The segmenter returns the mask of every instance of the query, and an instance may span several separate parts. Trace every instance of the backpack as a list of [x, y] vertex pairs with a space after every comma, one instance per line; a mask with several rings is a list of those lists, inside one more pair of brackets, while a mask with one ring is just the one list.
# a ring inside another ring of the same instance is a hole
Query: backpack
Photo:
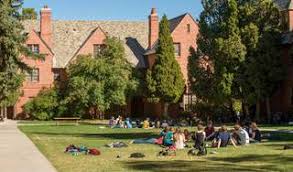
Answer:
[[99, 150], [95, 149], [90, 149], [89, 148], [88, 153], [92, 155], [96, 155], [96, 156], [101, 154]]

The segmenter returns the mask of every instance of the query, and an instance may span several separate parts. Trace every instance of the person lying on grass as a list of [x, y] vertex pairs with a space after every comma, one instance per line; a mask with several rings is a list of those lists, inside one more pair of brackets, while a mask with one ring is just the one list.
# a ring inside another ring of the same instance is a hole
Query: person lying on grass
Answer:
[[131, 141], [130, 144], [155, 144], [162, 145], [163, 143], [163, 139], [167, 132], [167, 128], [166, 128], [162, 130], [158, 138], [148, 138], [136, 139]]
[[224, 125], [223, 124], [219, 130], [217, 137], [213, 140], [212, 145], [212, 147], [217, 147], [219, 149], [221, 147], [226, 147], [229, 143], [230, 141], [231, 143], [235, 148], [237, 147], [234, 141], [231, 139], [230, 134], [227, 130], [227, 127]]
[[245, 130], [238, 124], [237, 123], [234, 127], [234, 132], [233, 130], [232, 138], [233, 142], [237, 144], [238, 145], [248, 145], [249, 143], [249, 136], [246, 130]]

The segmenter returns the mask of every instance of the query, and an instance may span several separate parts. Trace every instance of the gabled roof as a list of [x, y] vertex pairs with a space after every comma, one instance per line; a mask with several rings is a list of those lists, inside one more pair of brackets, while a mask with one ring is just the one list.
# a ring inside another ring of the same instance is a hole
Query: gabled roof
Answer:
[[[190, 16], [193, 20], [196, 24], [197, 23], [194, 19], [191, 14], [187, 13], [184, 14], [179, 16], [171, 19], [169, 20], [170, 28], [171, 33], [173, 33], [173, 32], [181, 22], [186, 16]], [[158, 41], [156, 41], [152, 46], [151, 48], [147, 49], [147, 50], [144, 55], [147, 55], [156, 53], [156, 49], [158, 45]]]
[[39, 40], [44, 44], [47, 49], [48, 51], [49, 49], [49, 51], [53, 56], [54, 54], [54, 52], [52, 50], [45, 41], [41, 38], [39, 33], [33, 29], [28, 33], [31, 34], [32, 33], [36, 35]]
[[[114, 36], [120, 38], [124, 43], [125, 51], [127, 60], [136, 67], [146, 67], [145, 63], [144, 54], [146, 48], [148, 43], [148, 24], [145, 20], [141, 22], [131, 21], [74, 21], [52, 20], [53, 38], [53, 45], [52, 50], [54, 53], [54, 61], [53, 68], [64, 68], [67, 62], [73, 57], [76, 52], [83, 44], [92, 32], [98, 27], [99, 27], [110, 36]], [[33, 29], [39, 31], [39, 20], [24, 20], [23, 23], [26, 33]], [[129, 40], [136, 40], [131, 42], [131, 48], [129, 45]], [[143, 47], [143, 53], [142, 50]]]
[[76, 57], [80, 51], [85, 45], [92, 36], [93, 35], [98, 31], [104, 32], [102, 33], [106, 36], [107, 34], [99, 27], [98, 27], [94, 29], [82, 44], [77, 50], [71, 58], [65, 63], [65, 67], [67, 67], [70, 62], [75, 58], [76, 58]]

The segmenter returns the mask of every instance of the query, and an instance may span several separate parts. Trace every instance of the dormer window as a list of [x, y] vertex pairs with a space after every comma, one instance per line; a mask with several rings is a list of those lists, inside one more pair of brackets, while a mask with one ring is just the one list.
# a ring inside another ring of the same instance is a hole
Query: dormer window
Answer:
[[34, 53], [39, 54], [39, 45], [37, 44], [28, 44], [28, 48]]
[[175, 52], [175, 56], [178, 57], [181, 55], [181, 44], [179, 43], [175, 43], [173, 44], [174, 46]]
[[191, 25], [189, 24], [187, 24], [187, 32], [190, 33], [191, 31]]
[[93, 55], [96, 56], [100, 54], [102, 54], [100, 53], [104, 50], [102, 49], [105, 49], [105, 45], [103, 44], [94, 44], [93, 49]]

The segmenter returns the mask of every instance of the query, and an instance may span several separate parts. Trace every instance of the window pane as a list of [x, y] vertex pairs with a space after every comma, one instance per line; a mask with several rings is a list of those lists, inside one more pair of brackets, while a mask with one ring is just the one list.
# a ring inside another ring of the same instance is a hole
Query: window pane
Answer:
[[180, 43], [174, 43], [175, 55], [176, 56], [180, 56], [180, 52], [181, 54], [180, 50], [181, 51]]
[[100, 54], [101, 52], [105, 47], [105, 45], [101, 44], [95, 44], [94, 46], [94, 50], [93, 55], [96, 56]]

